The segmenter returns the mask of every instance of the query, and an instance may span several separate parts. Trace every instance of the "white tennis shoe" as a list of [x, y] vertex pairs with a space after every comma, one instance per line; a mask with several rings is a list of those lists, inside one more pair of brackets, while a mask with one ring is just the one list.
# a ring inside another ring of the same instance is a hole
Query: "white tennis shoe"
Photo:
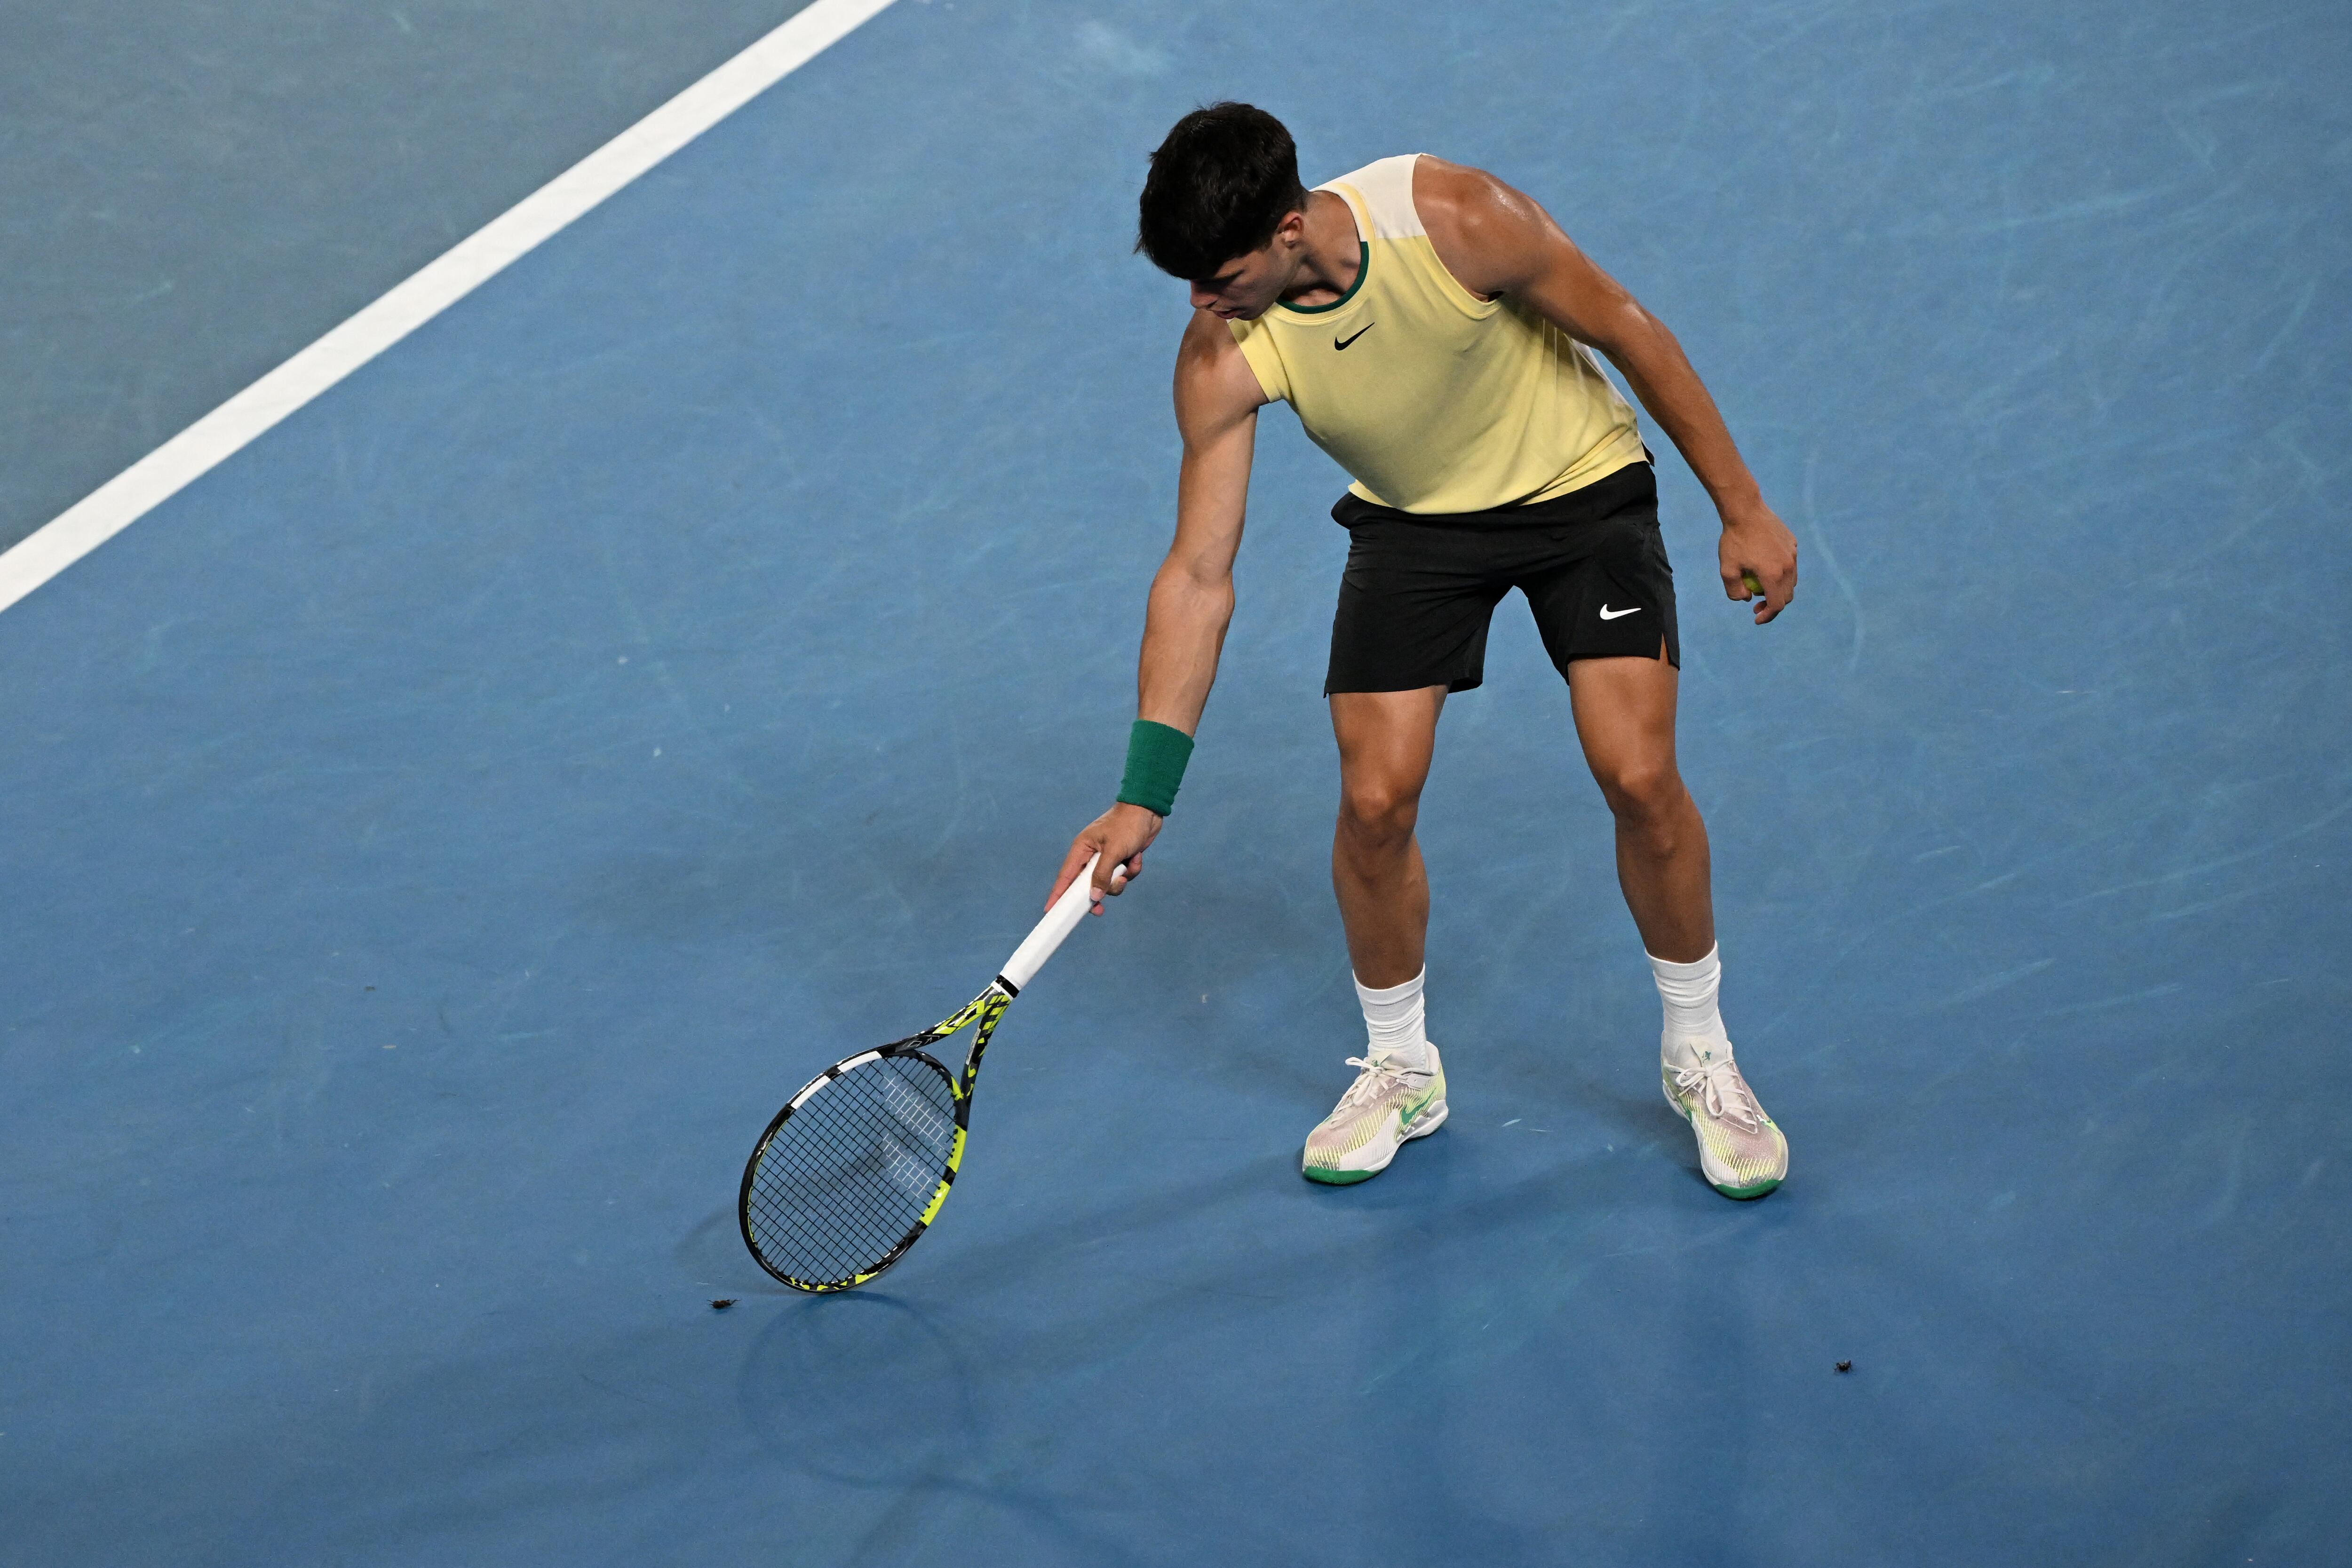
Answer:
[[1704, 1176], [1725, 1197], [1741, 1199], [1758, 1198], [1774, 1190], [1786, 1178], [1789, 1158], [1786, 1138], [1754, 1097], [1734, 1061], [1728, 1045], [1694, 1039], [1685, 1042], [1698, 1060], [1696, 1065], [1679, 1069], [1662, 1058], [1662, 1085], [1669, 1103], [1687, 1119], [1696, 1137]]
[[1377, 1058], [1348, 1058], [1348, 1064], [1362, 1071], [1331, 1113], [1308, 1134], [1302, 1160], [1302, 1174], [1310, 1180], [1337, 1186], [1361, 1182], [1387, 1167], [1403, 1143], [1433, 1133], [1446, 1118], [1445, 1082], [1436, 1047], [1429, 1045], [1427, 1072], [1406, 1070]]

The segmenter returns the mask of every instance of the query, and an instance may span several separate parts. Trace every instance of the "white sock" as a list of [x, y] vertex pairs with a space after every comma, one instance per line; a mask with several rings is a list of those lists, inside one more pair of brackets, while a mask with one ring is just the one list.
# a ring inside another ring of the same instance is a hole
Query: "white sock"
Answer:
[[1403, 984], [1382, 989], [1371, 989], [1356, 981], [1356, 988], [1367, 1026], [1369, 1040], [1368, 1054], [1374, 1059], [1391, 1062], [1408, 1071], [1426, 1071], [1430, 1069], [1423, 997], [1424, 970]]
[[1650, 956], [1649, 960], [1664, 1006], [1663, 1055], [1669, 1063], [1678, 1068], [1698, 1066], [1703, 1059], [1729, 1058], [1732, 1050], [1717, 1007], [1720, 978], [1719, 950], [1717, 946], [1695, 963], [1675, 964]]

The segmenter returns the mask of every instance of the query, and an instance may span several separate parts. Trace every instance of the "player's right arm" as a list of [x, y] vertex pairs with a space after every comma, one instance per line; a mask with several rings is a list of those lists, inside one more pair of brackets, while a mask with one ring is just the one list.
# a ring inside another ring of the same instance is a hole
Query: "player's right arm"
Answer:
[[[1234, 605], [1233, 566], [1242, 538], [1257, 412], [1268, 400], [1224, 321], [1205, 310], [1195, 312], [1180, 346], [1174, 381], [1175, 413], [1182, 443], [1175, 538], [1151, 585], [1139, 657], [1138, 716], [1192, 735], [1206, 703]], [[1050, 906], [1094, 853], [1102, 854], [1095, 873], [1095, 901], [1118, 891], [1113, 873], [1139, 875], [1141, 854], [1156, 837], [1164, 819], [1142, 807], [1119, 801], [1087, 826], [1071, 844], [1046, 903]]]

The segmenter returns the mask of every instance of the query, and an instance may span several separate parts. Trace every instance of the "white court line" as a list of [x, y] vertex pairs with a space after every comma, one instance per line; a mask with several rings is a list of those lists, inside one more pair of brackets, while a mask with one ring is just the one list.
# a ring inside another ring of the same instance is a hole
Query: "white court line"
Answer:
[[0, 556], [0, 612], [9, 607], [188, 485], [887, 7], [892, 0], [814, 0], [812, 4], [37, 530]]

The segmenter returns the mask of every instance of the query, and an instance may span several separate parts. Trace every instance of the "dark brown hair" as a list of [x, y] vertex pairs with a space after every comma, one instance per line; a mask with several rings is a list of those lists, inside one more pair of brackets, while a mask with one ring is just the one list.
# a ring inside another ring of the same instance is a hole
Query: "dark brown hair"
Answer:
[[1152, 156], [1140, 199], [1137, 248], [1165, 272], [1189, 281], [1210, 278], [1231, 259], [1265, 246], [1288, 212], [1303, 211], [1307, 202], [1292, 136], [1276, 118], [1249, 104], [1227, 101], [1195, 110], [1179, 120]]

